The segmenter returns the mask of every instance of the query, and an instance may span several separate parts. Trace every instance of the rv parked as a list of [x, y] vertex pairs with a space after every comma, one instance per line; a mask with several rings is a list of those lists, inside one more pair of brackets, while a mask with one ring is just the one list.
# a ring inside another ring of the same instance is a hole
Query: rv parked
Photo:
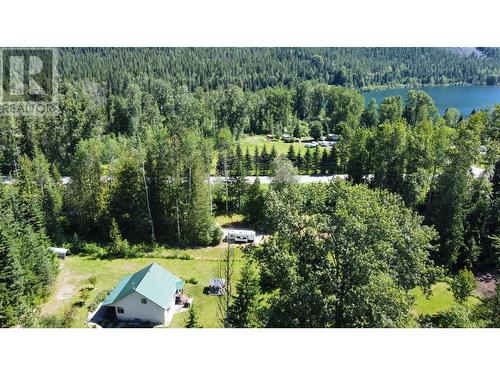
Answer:
[[231, 229], [226, 232], [226, 235], [224, 239], [226, 241], [238, 242], [243, 243], [253, 242], [255, 239], [256, 234], [255, 231], [251, 230], [243, 230]]

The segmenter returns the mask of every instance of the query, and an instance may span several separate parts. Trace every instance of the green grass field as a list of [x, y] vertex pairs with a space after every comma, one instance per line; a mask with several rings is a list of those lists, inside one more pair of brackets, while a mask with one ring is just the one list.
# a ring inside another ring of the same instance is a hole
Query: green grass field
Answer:
[[[415, 308], [415, 312], [420, 315], [425, 314], [436, 314], [450, 308], [454, 301], [453, 295], [449, 288], [448, 284], [444, 282], [438, 282], [432, 286], [432, 294], [429, 299], [425, 296], [420, 288], [417, 288], [413, 291], [416, 297]], [[478, 298], [472, 296], [468, 298], [468, 303], [474, 304], [478, 302]]]
[[240, 146], [245, 154], [247, 146], [251, 155], [253, 155], [256, 146], [260, 152], [266, 144], [267, 151], [270, 152], [273, 146], [274, 146], [278, 155], [287, 153], [290, 146], [292, 144], [294, 148], [296, 153], [300, 150], [303, 156], [306, 150], [305, 144], [298, 142], [290, 143], [286, 143], [281, 140], [276, 140], [270, 141], [266, 139], [266, 136], [259, 135], [255, 136], [251, 136], [243, 135], [240, 140]]
[[[78, 256], [70, 256], [61, 262], [61, 269], [53, 293], [43, 307], [41, 313], [45, 316], [52, 315], [61, 316], [69, 308], [80, 289], [84, 287], [89, 277], [95, 275], [97, 279], [96, 287], [90, 292], [87, 302], [76, 311], [73, 327], [85, 327], [85, 321], [87, 317], [87, 307], [95, 298], [99, 292], [113, 288], [122, 277], [135, 272], [153, 262], [157, 263], [181, 278], [185, 279], [194, 278], [199, 281], [197, 285], [185, 284], [185, 291], [192, 298], [198, 313], [200, 323], [205, 327], [218, 327], [217, 314], [217, 297], [205, 295], [202, 290], [208, 285], [208, 281], [216, 274], [218, 260], [223, 255], [224, 245], [215, 248], [180, 250], [192, 256], [190, 260], [156, 258], [149, 258], [102, 260]], [[183, 327], [188, 314], [187, 312], [175, 314], [169, 327]], [[235, 278], [238, 277], [241, 264], [241, 250], [235, 246], [236, 261], [235, 266]], [[175, 250], [164, 250], [165, 254], [169, 254]]]

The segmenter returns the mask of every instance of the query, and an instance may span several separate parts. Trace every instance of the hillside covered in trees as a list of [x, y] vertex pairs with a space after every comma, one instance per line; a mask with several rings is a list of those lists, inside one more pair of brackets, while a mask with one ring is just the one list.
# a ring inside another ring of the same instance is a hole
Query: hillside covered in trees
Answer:
[[439, 48], [122, 48], [76, 48], [60, 50], [60, 72], [65, 79], [74, 80], [87, 79], [108, 85], [113, 92], [120, 92], [129, 77], [161, 78], [177, 85], [185, 85], [191, 92], [198, 88], [209, 90], [236, 85], [245, 90], [254, 91], [262, 88], [278, 86], [291, 86], [303, 80], [314, 80], [324, 83], [362, 89], [375, 87], [462, 84], [485, 84], [494, 85], [500, 83], [500, 54], [497, 48], [475, 48], [476, 53], [460, 53], [453, 49]]

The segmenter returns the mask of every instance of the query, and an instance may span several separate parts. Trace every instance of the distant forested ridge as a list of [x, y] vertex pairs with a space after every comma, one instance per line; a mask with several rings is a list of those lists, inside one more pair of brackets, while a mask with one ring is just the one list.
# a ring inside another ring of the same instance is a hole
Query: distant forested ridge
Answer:
[[500, 53], [498, 48], [455, 49], [451, 48], [65, 48], [60, 50], [60, 72], [64, 78], [73, 81], [85, 79], [107, 84], [113, 92], [122, 91], [129, 79], [138, 77], [159, 78], [167, 80], [176, 85], [186, 85], [192, 92], [198, 87], [209, 90], [235, 85], [247, 90], [257, 90], [263, 88], [283, 85], [288, 86], [303, 80], [315, 80], [324, 83], [364, 89], [376, 87], [459, 84], [498, 84], [500, 73]]

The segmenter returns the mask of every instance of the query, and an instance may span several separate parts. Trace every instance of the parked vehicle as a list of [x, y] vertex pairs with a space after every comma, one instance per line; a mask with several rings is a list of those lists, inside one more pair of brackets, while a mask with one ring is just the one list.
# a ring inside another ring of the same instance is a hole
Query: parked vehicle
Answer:
[[232, 230], [228, 230], [224, 239], [226, 241], [231, 241], [244, 243], [253, 242], [255, 239], [256, 234], [255, 231], [251, 230], [244, 230], [230, 229]]
[[313, 141], [313, 142], [306, 143], [305, 146], [307, 148], [316, 148], [318, 146], [318, 142]]

